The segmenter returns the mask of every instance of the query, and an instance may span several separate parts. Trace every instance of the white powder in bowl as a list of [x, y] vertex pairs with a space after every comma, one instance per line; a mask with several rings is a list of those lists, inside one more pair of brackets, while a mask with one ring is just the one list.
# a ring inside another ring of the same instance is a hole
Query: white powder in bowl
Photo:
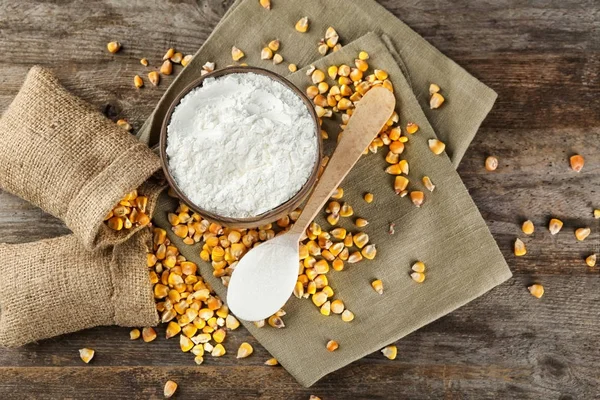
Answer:
[[307, 107], [300, 97], [285, 85], [266, 76], [248, 72], [231, 74], [204, 80], [203, 85], [189, 92], [175, 108], [167, 129], [167, 143], [168, 167], [180, 190], [197, 206], [220, 216], [241, 218], [257, 216], [284, 203], [296, 194], [308, 180], [318, 157], [318, 139], [316, 135], [314, 122]]

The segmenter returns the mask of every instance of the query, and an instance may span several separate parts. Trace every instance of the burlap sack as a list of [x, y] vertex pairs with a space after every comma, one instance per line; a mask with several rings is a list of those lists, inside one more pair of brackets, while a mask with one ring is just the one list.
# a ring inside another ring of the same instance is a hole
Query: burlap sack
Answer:
[[102, 325], [138, 326], [154, 326], [159, 322], [146, 265], [146, 254], [151, 244], [151, 232], [146, 228], [133, 236], [126, 243], [92, 252], [87, 251], [77, 238], [73, 235], [24, 244], [0, 244], [0, 275], [3, 283], [0, 289], [0, 345], [14, 347], [43, 339]]
[[143, 194], [149, 197], [148, 211], [151, 215], [160, 186], [153, 183], [139, 187], [160, 168], [160, 159], [134, 137], [93, 109], [89, 104], [67, 92], [50, 72], [39, 67], [32, 67], [20, 91], [0, 121], [0, 188], [13, 193], [63, 220], [87, 249], [100, 248], [124, 241], [140, 228], [117, 232], [110, 229], [103, 223], [103, 218], [125, 194], [137, 188]]

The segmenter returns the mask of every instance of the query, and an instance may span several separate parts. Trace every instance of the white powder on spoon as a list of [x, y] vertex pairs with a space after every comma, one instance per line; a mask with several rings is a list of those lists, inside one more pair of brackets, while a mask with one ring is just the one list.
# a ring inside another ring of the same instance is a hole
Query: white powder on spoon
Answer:
[[202, 85], [184, 96], [174, 111], [167, 129], [167, 152], [169, 169], [178, 186], [192, 202], [203, 209], [225, 217], [248, 217], [257, 216], [284, 203], [296, 194], [308, 180], [318, 157], [318, 140], [316, 136], [314, 123], [307, 107], [300, 97], [285, 85], [265, 76], [249, 72], [231, 74], [216, 78], [207, 78]]

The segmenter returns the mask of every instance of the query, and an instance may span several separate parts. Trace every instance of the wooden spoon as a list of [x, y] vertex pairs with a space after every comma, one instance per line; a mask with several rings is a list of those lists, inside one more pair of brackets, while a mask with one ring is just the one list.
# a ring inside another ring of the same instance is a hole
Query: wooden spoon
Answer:
[[232, 275], [228, 286], [227, 303], [232, 312], [239, 318], [250, 321], [256, 321], [267, 318], [279, 310], [286, 302], [292, 293], [298, 276], [299, 244], [307, 228], [345, 177], [391, 116], [395, 107], [395, 98], [392, 92], [382, 87], [376, 87], [368, 91], [357, 104], [356, 108], [324, 172], [315, 187], [300, 216], [289, 231], [251, 249], [238, 263]]

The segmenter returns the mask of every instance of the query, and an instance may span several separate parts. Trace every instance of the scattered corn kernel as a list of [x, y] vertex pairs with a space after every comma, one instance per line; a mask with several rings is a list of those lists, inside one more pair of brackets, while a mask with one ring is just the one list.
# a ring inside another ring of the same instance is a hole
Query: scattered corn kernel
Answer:
[[261, 54], [261, 59], [264, 60], [269, 60], [273, 58], [273, 52], [270, 48], [266, 47], [262, 49]]
[[397, 176], [395, 177], [394, 186], [394, 190], [396, 194], [400, 194], [402, 192], [407, 188], [409, 181], [406, 177], [402, 176]]
[[556, 235], [561, 230], [563, 226], [563, 222], [561, 220], [554, 218], [550, 220], [549, 225], [549, 230], [551, 234], [552, 235]]
[[534, 284], [530, 286], [529, 285], [528, 289], [531, 294], [532, 295], [537, 298], [541, 298], [544, 294], [544, 288], [542, 285], [538, 284]]
[[342, 312], [342, 316], [341, 317], [344, 322], [350, 322], [355, 318], [354, 313], [347, 309]]
[[369, 54], [367, 52], [363, 51], [362, 50], [359, 54], [358, 58], [361, 60], [368, 60], [369, 58]]
[[411, 200], [416, 207], [421, 207], [424, 201], [424, 193], [421, 191], [412, 191], [411, 193], [410, 191], [410, 196]]
[[333, 340], [329, 340], [326, 346], [326, 347], [328, 351], [332, 352], [338, 349], [339, 348], [339, 344], [335, 341]]
[[381, 295], [382, 293], [383, 295], [383, 285], [381, 280], [374, 280], [371, 284], [371, 285], [376, 292]]
[[329, 316], [331, 311], [331, 305], [330, 301], [326, 301], [320, 308], [320, 312], [322, 315]]
[[435, 93], [438, 93], [440, 91], [440, 87], [436, 84], [435, 83], [431, 83], [429, 87], [429, 94], [432, 95]]
[[285, 325], [283, 321], [280, 317], [276, 315], [271, 315], [273, 316], [269, 317], [267, 321], [270, 326], [280, 329], [285, 327]]
[[586, 239], [590, 234], [591, 233], [591, 229], [588, 227], [584, 227], [586, 228], [580, 228], [576, 229], [575, 234], [575, 238], [576, 236], [577, 240], [582, 241]]
[[309, 27], [309, 22], [308, 17], [302, 17], [295, 25], [295, 29], [299, 32], [303, 33], [307, 32], [307, 31]]
[[148, 73], [148, 78], [152, 85], [157, 86], [159, 86], [158, 85], [160, 81], [160, 76], [157, 71], [152, 71]]
[[270, 10], [271, 6], [271, 4], [270, 0], [259, 0], [259, 4], [264, 8], [268, 10]]
[[593, 213], [595, 219], [600, 219], [600, 209], [595, 209]]
[[435, 185], [433, 184], [431, 180], [428, 176], [424, 176], [422, 179], [423, 184], [431, 193], [435, 189]]
[[92, 349], [86, 348], [82, 348], [84, 349], [79, 349], [79, 352], [81, 360], [85, 362], [86, 364], [90, 362], [94, 356], [95, 355], [95, 351]]
[[517, 238], [515, 241], [514, 246], [514, 252], [515, 256], [523, 256], [527, 253], [526, 248], [526, 247], [523, 241]]
[[186, 67], [191, 61], [193, 57], [193, 55], [185, 55], [181, 61], [181, 65], [184, 67]]
[[263, 364], [270, 366], [275, 366], [279, 364], [276, 358], [271, 358], [264, 362], [266, 363]]
[[132, 329], [130, 332], [130, 340], [136, 340], [140, 338], [141, 334], [141, 333], [139, 329]]
[[434, 154], [438, 155], [445, 151], [445, 144], [439, 140], [437, 139], [431, 139], [428, 141], [429, 147]]
[[586, 263], [589, 267], [593, 267], [596, 265], [597, 259], [597, 255], [595, 254], [591, 254], [593, 255], [588, 256], [585, 261], [586, 261]]
[[376, 247], [373, 243], [369, 245], [365, 246], [361, 251], [362, 256], [367, 259], [372, 260], [375, 258], [377, 250], [376, 251]]
[[419, 129], [419, 127], [417, 124], [410, 122], [408, 124], [407, 122], [406, 130], [408, 134], [412, 134], [416, 133]]
[[161, 74], [166, 75], [171, 75], [173, 70], [171, 61], [167, 59], [168, 60], [165, 60], [161, 66], [160, 71]]
[[284, 61], [283, 56], [280, 56], [282, 55], [278, 53], [273, 56], [273, 64], [276, 65], [280, 64]]
[[425, 264], [423, 263], [424, 262], [418, 261], [414, 263], [411, 268], [414, 272], [423, 273], [425, 270]]
[[211, 356], [216, 357], [220, 357], [226, 354], [226, 351], [223, 345], [219, 343], [220, 344], [215, 345], [211, 352]]
[[387, 358], [391, 360], [393, 360], [396, 358], [397, 354], [397, 347], [394, 345], [390, 345], [381, 350], [382, 354]]
[[340, 187], [339, 187], [335, 189], [335, 190], [331, 196], [331, 198], [336, 199], [340, 199], [342, 198], [344, 194], [344, 190]]
[[497, 169], [498, 165], [498, 160], [496, 157], [492, 156], [488, 156], [485, 161], [485, 169], [488, 171], [494, 171]]
[[165, 398], [169, 398], [173, 396], [177, 389], [178, 385], [174, 381], [170, 380], [169, 380], [165, 383], [163, 393]]
[[370, 203], [373, 201], [374, 197], [372, 193], [366, 193], [363, 198], [364, 198], [365, 202]]
[[360, 228], [367, 226], [369, 223], [366, 219], [362, 218], [357, 218], [355, 221], [355, 225]]
[[529, 235], [533, 234], [535, 228], [533, 222], [529, 220], [526, 220], [522, 225], [522, 230], [525, 234]]
[[580, 172], [584, 166], [584, 157], [580, 155], [577, 154], [570, 157], [570, 164], [572, 169], [576, 172]]
[[233, 46], [231, 52], [232, 57], [233, 61], [238, 61], [244, 57], [245, 56], [244, 52], [235, 46]]
[[151, 342], [156, 339], [157, 335], [155, 330], [151, 327], [146, 327], [142, 329], [142, 338], [144, 342]]
[[249, 356], [253, 353], [253, 348], [249, 343], [245, 342], [243, 342], [240, 346], [238, 350], [236, 358], [245, 358]]
[[136, 88], [140, 88], [143, 87], [144, 84], [142, 79], [139, 75], [135, 75], [134, 78], [134, 85]]
[[119, 51], [121, 47], [121, 45], [120, 43], [116, 41], [112, 41], [107, 44], [107, 49], [109, 52], [114, 54], [115, 53]]
[[430, 108], [432, 109], [436, 109], [438, 108], [444, 103], [445, 99], [441, 94], [436, 92], [431, 95], [430, 102]]
[[418, 283], [422, 283], [425, 279], [425, 277], [424, 273], [418, 272], [414, 272], [410, 275], [413, 280]]
[[288, 70], [293, 73], [297, 71], [297, 65], [295, 64], [289, 64], [288, 66]]

